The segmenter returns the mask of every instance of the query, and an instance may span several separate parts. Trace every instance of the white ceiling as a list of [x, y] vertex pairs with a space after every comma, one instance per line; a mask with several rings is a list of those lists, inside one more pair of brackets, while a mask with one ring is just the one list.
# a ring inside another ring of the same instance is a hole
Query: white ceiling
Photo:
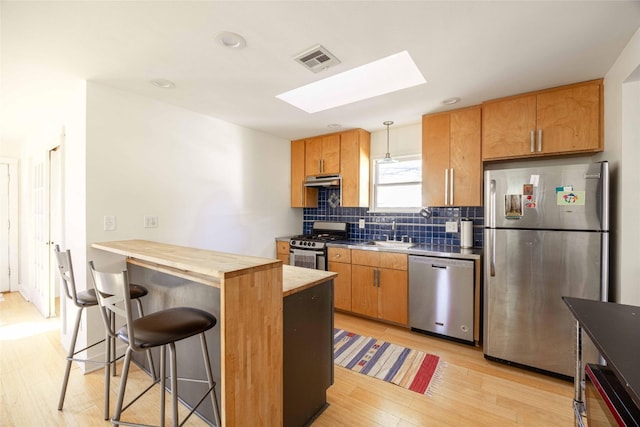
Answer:
[[[120, 88], [287, 139], [291, 139], [331, 132], [327, 125], [336, 123], [346, 128], [361, 127], [371, 131], [383, 129], [382, 121], [392, 120], [398, 125], [418, 123], [422, 114], [481, 103], [489, 99], [596, 78], [603, 77], [640, 24], [640, 1], [368, 1], [139, 1], [43, 1], [1, 1], [0, 6], [1, 63], [4, 113], [11, 115], [12, 97], [20, 97], [31, 81], [70, 76]], [[427, 84], [310, 115], [275, 98], [279, 93], [358, 66], [407, 49], [426, 78]], [[340, 59], [341, 64], [319, 74], [312, 73], [293, 60], [293, 55], [320, 43]], [[243, 34], [248, 44], [242, 51], [225, 48], [215, 42], [215, 35], [224, 30]], [[157, 89], [148, 82], [156, 77], [175, 81], [176, 89]], [[444, 107], [440, 101], [454, 96], [463, 98], [455, 107]], [[9, 128], [18, 121], [4, 119], [5, 134], [19, 131]]]

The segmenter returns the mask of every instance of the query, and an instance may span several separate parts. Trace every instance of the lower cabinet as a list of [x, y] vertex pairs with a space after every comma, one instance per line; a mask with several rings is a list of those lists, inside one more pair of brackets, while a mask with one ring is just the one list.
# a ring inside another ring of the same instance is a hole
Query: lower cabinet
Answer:
[[281, 260], [283, 263], [288, 265], [290, 262], [290, 245], [288, 241], [277, 241], [276, 243], [277, 255], [277, 259]]
[[341, 310], [352, 311], [352, 298], [351, 281], [352, 271], [350, 249], [330, 247], [328, 250], [328, 270], [339, 274], [334, 280], [334, 307]]
[[406, 254], [371, 251], [352, 250], [351, 257], [351, 310], [356, 313], [375, 318], [404, 325], [408, 325], [408, 291], [407, 258]]

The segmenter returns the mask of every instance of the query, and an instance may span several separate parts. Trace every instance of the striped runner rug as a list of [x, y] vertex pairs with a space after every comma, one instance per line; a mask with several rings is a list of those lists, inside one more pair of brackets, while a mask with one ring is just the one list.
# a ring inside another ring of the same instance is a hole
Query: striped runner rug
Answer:
[[432, 392], [431, 388], [432, 380], [440, 376], [443, 364], [438, 356], [400, 346], [370, 337], [360, 335], [340, 329], [334, 329], [334, 363], [350, 370], [392, 383], [415, 392], [428, 395]]

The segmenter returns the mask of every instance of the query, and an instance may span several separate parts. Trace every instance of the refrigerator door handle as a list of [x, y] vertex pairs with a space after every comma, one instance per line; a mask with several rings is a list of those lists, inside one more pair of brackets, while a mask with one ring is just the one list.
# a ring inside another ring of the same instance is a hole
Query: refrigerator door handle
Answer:
[[489, 235], [490, 243], [490, 258], [489, 263], [490, 275], [491, 277], [495, 277], [496, 273], [495, 268], [496, 252], [495, 237], [495, 229], [491, 229], [489, 230], [490, 236]]
[[495, 224], [496, 194], [496, 180], [490, 180], [489, 187], [489, 203], [487, 207], [488, 209], [487, 215], [489, 220], [489, 227], [495, 228], [496, 222]]

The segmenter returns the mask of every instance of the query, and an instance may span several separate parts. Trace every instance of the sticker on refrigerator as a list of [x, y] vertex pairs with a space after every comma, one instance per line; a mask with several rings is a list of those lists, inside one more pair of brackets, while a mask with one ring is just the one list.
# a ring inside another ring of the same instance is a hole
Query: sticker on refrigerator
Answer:
[[535, 187], [537, 187], [539, 183], [539, 175], [531, 175], [530, 180], [530, 184], [534, 186]]
[[524, 209], [531, 209], [537, 207], [537, 203], [535, 195], [535, 189], [533, 184], [523, 184], [523, 198], [522, 200]]
[[523, 211], [522, 194], [505, 194], [505, 217], [509, 219], [518, 219], [523, 216]]
[[570, 205], [574, 206], [579, 205], [585, 205], [585, 191], [558, 191], [557, 194], [557, 206], [565, 206]]

